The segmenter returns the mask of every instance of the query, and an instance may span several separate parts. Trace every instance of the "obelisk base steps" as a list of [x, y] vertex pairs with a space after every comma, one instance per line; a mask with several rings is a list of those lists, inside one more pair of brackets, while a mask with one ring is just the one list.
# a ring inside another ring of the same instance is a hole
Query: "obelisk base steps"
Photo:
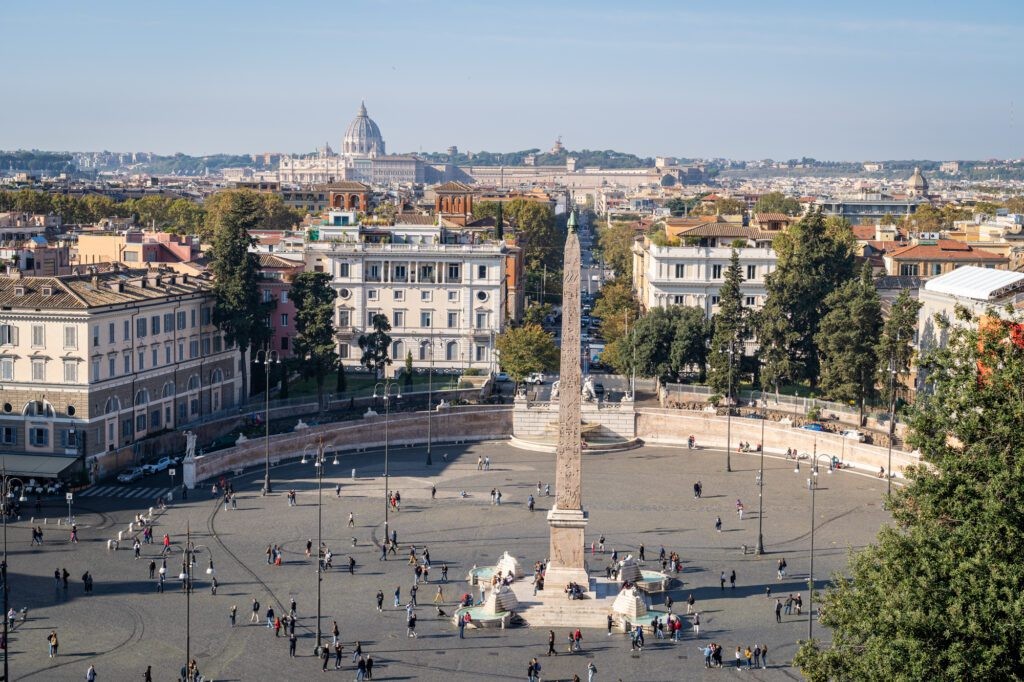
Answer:
[[549, 511], [547, 517], [550, 529], [550, 547], [549, 560], [545, 573], [545, 591], [562, 590], [570, 583], [576, 583], [589, 590], [589, 578], [585, 563], [584, 535], [587, 522], [587, 513], [581, 510], [562, 510], [556, 506]]

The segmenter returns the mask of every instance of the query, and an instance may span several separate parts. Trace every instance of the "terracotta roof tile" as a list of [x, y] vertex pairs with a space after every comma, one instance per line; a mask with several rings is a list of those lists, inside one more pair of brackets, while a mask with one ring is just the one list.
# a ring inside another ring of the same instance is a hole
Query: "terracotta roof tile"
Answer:
[[896, 260], [925, 260], [966, 261], [1009, 262], [1006, 257], [981, 249], [976, 249], [965, 243], [944, 239], [935, 244], [913, 244], [896, 250], [891, 253], [891, 257]]
[[[91, 274], [56, 277], [24, 277], [20, 278], [0, 277], [0, 305], [16, 309], [25, 308], [55, 310], [77, 309], [82, 310], [104, 306], [156, 299], [168, 296], [189, 294], [210, 289], [210, 281], [191, 277], [186, 284], [181, 275], [175, 276], [175, 284], [170, 284], [170, 275], [162, 274], [162, 282], [159, 286], [154, 283], [155, 273], [142, 270], [121, 270], [97, 273], [97, 286], [93, 285]], [[53, 290], [50, 296], [44, 295], [43, 290], [48, 286]], [[117, 291], [117, 282], [123, 282], [123, 291]], [[19, 287], [24, 288], [24, 295], [16, 295]], [[146, 277], [146, 287], [141, 286], [144, 273]]]

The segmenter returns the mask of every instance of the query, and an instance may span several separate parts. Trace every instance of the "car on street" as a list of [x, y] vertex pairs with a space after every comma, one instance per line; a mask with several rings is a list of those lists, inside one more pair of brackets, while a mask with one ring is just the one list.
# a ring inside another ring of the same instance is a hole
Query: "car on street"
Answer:
[[496, 381], [501, 383], [510, 382], [512, 378], [505, 372], [498, 372], [495, 377]]
[[143, 476], [143, 470], [138, 467], [134, 467], [123, 470], [117, 477], [117, 480], [122, 483], [131, 483], [142, 478]]
[[156, 461], [156, 462], [144, 464], [142, 468], [144, 475], [150, 475], [167, 470], [173, 463], [170, 457], [166, 456]]
[[815, 423], [810, 423], [802, 426], [801, 428], [805, 430], [820, 432], [824, 432], [825, 428], [821, 424]]
[[544, 383], [543, 373], [532, 373], [523, 378], [523, 383], [528, 384], [536, 385], [540, 385]]
[[843, 431], [841, 435], [845, 438], [857, 441], [858, 442], [865, 442], [866, 438], [864, 433], [860, 431], [856, 430], [847, 430]]

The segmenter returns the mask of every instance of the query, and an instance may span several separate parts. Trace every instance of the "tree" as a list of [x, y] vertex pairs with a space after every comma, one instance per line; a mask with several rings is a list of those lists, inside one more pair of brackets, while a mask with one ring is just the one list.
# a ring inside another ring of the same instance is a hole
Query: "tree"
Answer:
[[213, 291], [214, 297], [213, 322], [225, 334], [225, 343], [229, 346], [236, 343], [241, 357], [242, 397], [247, 396], [247, 370], [246, 355], [251, 347], [268, 341], [271, 334], [267, 321], [271, 306], [260, 301], [258, 261], [256, 255], [248, 250], [255, 242], [249, 231], [255, 229], [262, 219], [262, 208], [254, 192], [229, 192], [223, 209], [217, 216], [217, 222], [213, 225], [212, 244], [209, 250], [210, 270], [214, 277]]
[[204, 201], [203, 207], [205, 211], [205, 223], [198, 233], [204, 241], [209, 238], [215, 226], [219, 223], [221, 214], [231, 206], [233, 195], [240, 193], [251, 195], [250, 200], [258, 206], [259, 220], [256, 226], [251, 229], [268, 230], [282, 230], [292, 228], [304, 217], [287, 207], [280, 196], [275, 194], [256, 192], [252, 190], [225, 190], [207, 197]]
[[501, 368], [518, 384], [530, 373], [556, 370], [559, 365], [560, 359], [559, 349], [555, 344], [553, 335], [543, 330], [539, 325], [529, 324], [520, 327], [510, 329], [497, 337], [496, 347], [500, 354]]
[[405, 365], [404, 377], [403, 379], [406, 386], [410, 386], [413, 382], [413, 355], [410, 349], [408, 350], [404, 361]]
[[[892, 304], [876, 351], [877, 361], [877, 380], [882, 389], [882, 396], [888, 405], [893, 397], [890, 392], [890, 385], [895, 388], [900, 381], [899, 377], [909, 374], [914, 360], [915, 352], [915, 336], [918, 330], [918, 313], [923, 304], [911, 296], [908, 290], [903, 290]], [[891, 376], [891, 371], [895, 371], [895, 377]]]
[[735, 395], [740, 376], [740, 369], [744, 353], [742, 341], [747, 335], [748, 310], [744, 307], [741, 286], [744, 280], [737, 250], [732, 249], [730, 263], [726, 271], [723, 285], [719, 293], [719, 309], [712, 319], [713, 332], [711, 344], [709, 384], [716, 391], [731, 396]]
[[773, 239], [773, 248], [777, 255], [777, 268], [766, 276], [767, 299], [758, 317], [758, 336], [765, 351], [762, 355], [767, 376], [776, 387], [784, 380], [808, 379], [813, 383], [817, 381], [819, 373], [819, 358], [815, 338], [821, 320], [827, 311], [825, 301], [829, 294], [853, 275], [853, 238], [848, 222], [839, 218], [826, 218], [818, 211], [814, 211], [784, 230]]
[[684, 215], [689, 209], [689, 203], [680, 197], [674, 197], [665, 202], [664, 207], [669, 210], [671, 215], [674, 217], [679, 217]]
[[344, 363], [340, 359], [337, 365], [336, 380], [336, 392], [339, 394], [343, 393], [347, 387], [347, 380]]
[[828, 311], [821, 322], [816, 340], [822, 358], [820, 383], [821, 389], [835, 401], [856, 401], [859, 407], [859, 425], [864, 423], [865, 402], [874, 392], [877, 363], [877, 348], [882, 322], [881, 302], [871, 277], [870, 267], [864, 265], [859, 278], [849, 280], [831, 293], [824, 302]]
[[623, 277], [616, 277], [601, 288], [593, 308], [593, 315], [600, 319], [600, 333], [602, 338], [610, 340], [618, 338], [625, 334], [627, 325], [627, 318], [630, 325], [635, 324], [639, 316], [639, 304], [632, 291], [631, 281]]
[[796, 216], [800, 214], [801, 210], [801, 206], [799, 200], [787, 196], [781, 192], [770, 192], [761, 196], [755, 204], [753, 210], [754, 214], [761, 213], [782, 213], [791, 216]]
[[391, 326], [386, 315], [378, 313], [371, 318], [372, 333], [362, 334], [358, 339], [358, 344], [363, 353], [360, 361], [362, 365], [375, 372], [375, 378], [381, 378], [385, 366], [393, 364], [389, 354], [391, 343], [391, 338], [387, 332], [391, 331]]
[[741, 200], [733, 198], [728, 198], [724, 197], [716, 200], [714, 206], [714, 213], [717, 215], [730, 215], [743, 214], [746, 210], [746, 204]]
[[319, 404], [323, 407], [323, 390], [326, 375], [334, 369], [338, 360], [336, 334], [334, 323], [334, 302], [338, 294], [330, 284], [331, 278], [328, 273], [304, 272], [294, 276], [290, 290], [290, 297], [295, 307], [295, 326], [297, 334], [294, 340], [294, 354], [304, 377], [315, 377]]
[[949, 328], [949, 345], [927, 355], [922, 363], [928, 381], [909, 417], [909, 445], [921, 452], [921, 464], [905, 468], [906, 486], [895, 489], [887, 504], [895, 524], [883, 526], [874, 544], [851, 555], [848, 577], [836, 574], [822, 604], [821, 623], [831, 629], [831, 643], [805, 641], [793, 661], [811, 682], [831, 680], [1007, 680], [1024, 678], [1020, 614], [1024, 608], [1024, 567], [1019, 559], [1024, 551], [1024, 448], [1024, 405], [1019, 387], [1024, 386], [1024, 364], [1019, 315], [1006, 320], [991, 312], [979, 320], [964, 316]]
[[702, 310], [695, 307], [671, 306], [667, 308], [655, 308], [632, 325], [628, 337], [622, 337], [608, 344], [601, 358], [623, 375], [635, 371], [638, 375], [648, 377], [661, 377], [673, 381], [681, 380], [685, 372], [695, 370], [703, 377], [707, 360], [708, 326]]
[[630, 223], [620, 222], [614, 222], [610, 225], [603, 225], [598, 227], [598, 243], [602, 252], [605, 263], [615, 272], [617, 276], [629, 281], [632, 277], [632, 264], [633, 260], [632, 247], [638, 235]]
[[524, 324], [532, 324], [542, 326], [547, 318], [553, 314], [553, 307], [549, 304], [545, 303], [541, 304], [535, 303], [530, 303], [524, 312], [523, 320]]

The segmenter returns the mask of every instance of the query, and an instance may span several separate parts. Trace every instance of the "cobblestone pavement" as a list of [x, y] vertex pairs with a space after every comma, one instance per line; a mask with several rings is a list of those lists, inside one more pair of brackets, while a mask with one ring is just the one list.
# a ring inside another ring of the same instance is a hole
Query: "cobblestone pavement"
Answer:
[[[524, 679], [528, 659], [539, 656], [544, 680], [585, 678], [589, 659], [597, 666], [596, 680], [643, 680], [714, 679], [726, 673], [704, 668], [698, 645], [711, 640], [723, 644], [727, 664], [738, 646], [769, 645], [769, 669], [747, 673], [754, 679], [800, 678], [787, 664], [807, 629], [806, 613], [810, 521], [809, 464], [794, 474], [793, 463], [770, 457], [765, 460], [764, 556], [740, 553], [740, 545], [755, 546], [758, 525], [756, 476], [759, 457], [733, 454], [733, 473], [724, 473], [724, 452], [653, 447], [618, 453], [583, 455], [583, 499], [590, 516], [587, 541], [606, 536], [606, 550], [636, 553], [643, 542], [649, 564], [661, 547], [680, 552], [685, 567], [671, 596], [680, 607], [692, 592], [702, 619], [699, 639], [690, 630], [679, 644], [648, 638], [642, 655], [631, 657], [627, 638], [595, 629], [584, 632], [583, 653], [567, 655], [563, 641], [570, 628], [555, 629], [560, 655], [546, 658], [547, 629], [468, 630], [465, 640], [433, 607], [442, 562], [450, 567], [444, 611], [467, 589], [462, 579], [473, 564], [488, 565], [508, 550], [528, 568], [548, 550], [545, 514], [554, 498], [540, 496], [532, 514], [524, 502], [539, 482], [553, 484], [553, 454], [518, 451], [503, 443], [435, 447], [429, 470], [422, 448], [393, 448], [390, 454], [391, 489], [402, 492], [401, 511], [390, 516], [402, 550], [388, 562], [378, 561], [384, 511], [383, 453], [344, 454], [335, 466], [329, 458], [323, 483], [323, 538], [336, 557], [322, 584], [322, 630], [326, 638], [337, 619], [345, 649], [342, 673], [327, 669], [337, 679], [355, 679], [350, 653], [356, 639], [375, 660], [374, 679], [437, 680]], [[142, 559], [134, 560], [130, 540], [113, 552], [105, 546], [148, 503], [145, 496], [85, 496], [75, 501], [81, 543], [70, 545], [65, 526], [55, 527], [53, 518], [67, 511], [61, 500], [48, 505], [43, 547], [30, 547], [29, 519], [8, 525], [8, 548], [13, 608], [29, 607], [29, 619], [11, 634], [11, 679], [81, 680], [89, 663], [96, 665], [100, 680], [140, 680], [147, 665], [153, 665], [154, 681], [175, 680], [185, 660], [186, 598], [177, 579], [182, 554], [170, 554], [166, 592], [160, 595], [147, 573], [151, 558], [161, 563], [159, 541], [165, 531], [180, 548], [188, 525], [199, 551], [190, 606], [190, 651], [209, 680], [266, 680], [320, 673], [315, 659], [316, 565], [304, 555], [306, 539], [317, 539], [317, 494], [313, 465], [293, 463], [274, 468], [275, 493], [264, 498], [258, 493], [263, 471], [250, 471], [238, 479], [239, 509], [225, 511], [204, 487], [157, 518], [155, 545], [143, 545]], [[815, 573], [817, 584], [845, 565], [848, 549], [868, 543], [889, 516], [882, 508], [884, 481], [846, 471], [828, 475], [823, 468], [816, 496]], [[417, 639], [406, 637], [404, 608], [393, 609], [393, 591], [400, 585], [404, 605], [414, 578], [406, 559], [409, 544], [429, 547], [433, 568], [429, 584], [419, 587]], [[288, 641], [262, 626], [248, 626], [252, 597], [281, 614], [293, 597], [298, 603], [298, 657], [288, 658]], [[767, 587], [776, 595], [802, 591], [806, 612], [777, 625]], [[283, 566], [268, 566], [265, 553], [268, 543], [284, 546]], [[59, 657], [47, 658], [46, 635], [55, 628], [60, 638]], [[67, 568], [71, 576], [68, 591], [54, 585], [53, 570]], [[212, 557], [220, 589], [212, 596], [205, 570]], [[737, 571], [736, 588], [719, 589], [719, 574]], [[87, 570], [95, 577], [95, 593], [84, 594], [80, 576]], [[787, 579], [776, 580], [776, 563], [783, 556], [790, 567]], [[377, 614], [374, 597], [379, 588], [385, 595], [385, 612]], [[590, 568], [603, 572], [608, 556], [594, 555]], [[237, 628], [228, 627], [230, 605], [238, 605]], [[501, 506], [490, 505], [491, 487], [502, 490]], [[477, 456], [490, 456], [490, 471], [477, 470]], [[289, 507], [284, 493], [296, 489], [298, 506]], [[704, 494], [695, 500], [691, 485], [701, 480]], [[742, 521], [734, 511], [737, 498], [746, 506]], [[349, 555], [357, 560], [354, 576], [347, 572]], [[716, 515], [723, 519], [722, 533], [714, 530]], [[348, 513], [354, 513], [355, 528], [347, 527]], [[139, 487], [159, 486], [147, 478]]]

